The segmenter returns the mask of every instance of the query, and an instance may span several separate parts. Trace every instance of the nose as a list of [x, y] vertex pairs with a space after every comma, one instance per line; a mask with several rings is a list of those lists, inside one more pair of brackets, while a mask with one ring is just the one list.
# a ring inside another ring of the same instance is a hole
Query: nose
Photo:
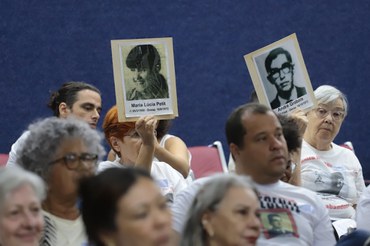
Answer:
[[140, 71], [137, 69], [135, 69], [134, 72], [134, 81], [138, 81], [141, 77], [141, 71]]
[[93, 112], [92, 118], [96, 120], [98, 120], [100, 117], [100, 112], [95, 108]]
[[328, 114], [324, 119], [325, 123], [332, 123], [333, 121], [334, 120], [331, 112], [328, 112]]
[[25, 212], [23, 217], [22, 224], [24, 227], [29, 228], [33, 228], [37, 223], [38, 219], [38, 215], [34, 215], [32, 212], [28, 211], [29, 212]]
[[252, 229], [259, 231], [261, 228], [261, 222], [259, 217], [253, 214], [250, 219], [249, 223], [249, 227]]
[[162, 211], [157, 211], [154, 216], [154, 224], [156, 228], [161, 228], [170, 227], [171, 220], [169, 212], [166, 209], [166, 212]]
[[273, 137], [270, 143], [270, 149], [273, 150], [281, 149], [283, 145], [284, 144], [282, 140], [276, 137]]

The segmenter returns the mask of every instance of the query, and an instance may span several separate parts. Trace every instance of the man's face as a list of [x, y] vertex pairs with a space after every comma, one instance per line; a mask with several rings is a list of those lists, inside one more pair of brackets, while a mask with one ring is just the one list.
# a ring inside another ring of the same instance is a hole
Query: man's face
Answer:
[[277, 90], [283, 92], [287, 92], [292, 90], [294, 85], [293, 84], [293, 69], [292, 65], [288, 60], [285, 54], [280, 54], [272, 61], [270, 69], [270, 82], [274, 84], [275, 85]]
[[281, 218], [278, 216], [274, 216], [273, 218], [272, 216], [271, 224], [273, 227], [274, 228], [281, 228]]
[[288, 157], [287, 147], [280, 123], [274, 113], [271, 111], [264, 114], [253, 114], [249, 112], [245, 112], [241, 119], [243, 125], [247, 132], [243, 138], [244, 147], [239, 147], [233, 144], [230, 145], [231, 150], [235, 158], [237, 173], [250, 175], [257, 183], [264, 184], [277, 182], [282, 176], [286, 168]]
[[101, 96], [96, 92], [91, 90], [85, 89], [87, 90], [82, 90], [77, 93], [77, 99], [75, 103], [74, 103], [69, 111], [69, 114], [73, 115], [83, 120], [89, 124], [91, 128], [95, 129], [99, 120], [101, 111]]

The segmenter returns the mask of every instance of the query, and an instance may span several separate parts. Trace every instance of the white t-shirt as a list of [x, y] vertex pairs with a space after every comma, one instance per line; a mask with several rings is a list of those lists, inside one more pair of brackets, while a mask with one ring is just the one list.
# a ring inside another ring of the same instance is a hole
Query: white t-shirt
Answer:
[[332, 143], [332, 148], [327, 151], [320, 151], [311, 146], [304, 140], [302, 144], [301, 161], [301, 172], [302, 186], [316, 192], [322, 199], [329, 211], [329, 215], [332, 220], [345, 219], [349, 218], [354, 219], [355, 211], [352, 205], [356, 204], [365, 186], [362, 171], [362, 167], [354, 153], [352, 151]]
[[356, 210], [357, 210], [356, 216], [357, 228], [359, 229], [370, 230], [370, 186], [367, 186], [364, 190], [364, 191], [358, 202]]
[[45, 234], [42, 239], [40, 245], [66, 246], [76, 246], [87, 245], [88, 240], [85, 232], [83, 221], [81, 215], [75, 220], [68, 220], [57, 217], [43, 210], [44, 217], [45, 221], [45, 227], [44, 232]]
[[[259, 245], [315, 245], [330, 246], [335, 244], [334, 234], [327, 210], [319, 197], [312, 192], [304, 188], [295, 186], [280, 181], [270, 185], [255, 185], [260, 194], [259, 198], [261, 206], [261, 220], [263, 227], [260, 237], [257, 243]], [[175, 201], [171, 208], [173, 216], [172, 228], [181, 234], [185, 225], [187, 218], [187, 213], [195, 196], [199, 190], [212, 176], [203, 179], [199, 179], [181, 192], [175, 197]], [[272, 232], [268, 218], [270, 214], [278, 215], [282, 220], [282, 233], [279, 234]]]
[[26, 130], [28, 131], [23, 132], [23, 133], [12, 146], [11, 149], [11, 151], [9, 153], [9, 157], [7, 162], [6, 167], [11, 167], [18, 166], [17, 162], [18, 154], [19, 149], [22, 147], [26, 139], [30, 134], [30, 131]]
[[[185, 180], [181, 174], [166, 163], [162, 162], [154, 161], [153, 160], [151, 170], [151, 175], [157, 184], [160, 188], [162, 193], [170, 203], [173, 203], [175, 195], [180, 191], [188, 186]], [[98, 173], [108, 168], [117, 167], [124, 168], [125, 166], [119, 163], [119, 159], [114, 161], [106, 161], [99, 163], [97, 171]]]
[[[162, 138], [159, 144], [160, 147], [165, 148], [165, 144], [168, 139], [175, 137], [174, 135], [169, 134], [165, 134]], [[186, 181], [188, 184], [192, 183], [195, 178], [193, 171], [190, 168], [188, 176], [186, 177]], [[191, 165], [191, 159], [192, 157], [190, 151], [188, 151], [189, 159], [189, 168]], [[160, 161], [155, 157], [154, 157], [153, 161]]]

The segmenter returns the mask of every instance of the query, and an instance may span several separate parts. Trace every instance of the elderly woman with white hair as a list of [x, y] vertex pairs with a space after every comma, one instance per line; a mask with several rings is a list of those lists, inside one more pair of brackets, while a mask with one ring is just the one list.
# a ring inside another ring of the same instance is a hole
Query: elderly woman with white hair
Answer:
[[348, 112], [348, 108], [346, 96], [340, 91], [334, 87], [328, 85], [324, 85], [317, 88], [314, 93], [318, 102], [318, 106], [307, 113], [308, 124], [303, 139], [301, 158], [301, 170], [302, 186], [317, 192], [322, 199], [329, 211], [329, 215], [332, 220], [347, 219], [353, 219], [355, 215], [355, 210], [358, 199], [365, 188], [361, 165], [353, 151], [333, 143]]
[[22, 245], [34, 246], [39, 245], [39, 241], [42, 235], [44, 226], [44, 222], [41, 210], [41, 202], [45, 196], [45, 189], [43, 181], [36, 175], [17, 167], [13, 168], [4, 168], [0, 169], [0, 245], [5, 246], [24, 246]]
[[55, 117], [49, 117], [33, 124], [29, 127], [29, 135], [20, 149], [17, 161], [18, 164], [26, 169], [39, 175], [44, 181], [47, 186], [46, 197], [42, 203], [42, 211], [45, 221], [45, 226], [44, 235], [40, 242], [40, 245], [83, 245], [87, 243], [87, 239], [80, 212], [78, 205], [78, 188], [80, 179], [84, 177], [94, 175], [98, 160], [102, 158], [105, 153], [103, 146], [101, 144], [102, 136], [85, 122], [81, 120], [71, 118], [63, 119]]

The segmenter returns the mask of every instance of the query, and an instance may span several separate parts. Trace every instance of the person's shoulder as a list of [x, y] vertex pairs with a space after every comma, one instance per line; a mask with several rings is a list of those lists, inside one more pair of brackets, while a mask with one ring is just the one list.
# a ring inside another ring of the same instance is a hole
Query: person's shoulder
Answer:
[[164, 162], [158, 161], [153, 161], [152, 163], [151, 172], [153, 175], [157, 175], [161, 174], [166, 176], [170, 178], [176, 178], [174, 179], [180, 178], [184, 179], [182, 175], [175, 169], [168, 164]]
[[297, 97], [299, 97], [303, 96], [307, 94], [306, 88], [304, 87], [295, 86], [297, 94]]
[[276, 94], [276, 96], [270, 103], [272, 109], [276, 109], [276, 108], [280, 107], [280, 102], [278, 97]]
[[279, 181], [279, 184], [276, 189], [282, 192], [286, 192], [292, 196], [294, 195], [298, 197], [305, 198], [314, 199], [314, 200], [318, 199], [318, 197], [315, 192], [301, 186], [298, 186], [294, 185], [281, 181]]
[[98, 173], [101, 172], [106, 169], [116, 167], [124, 167], [118, 163], [114, 161], [112, 161], [106, 160], [108, 161], [103, 161], [98, 164], [97, 171]]

